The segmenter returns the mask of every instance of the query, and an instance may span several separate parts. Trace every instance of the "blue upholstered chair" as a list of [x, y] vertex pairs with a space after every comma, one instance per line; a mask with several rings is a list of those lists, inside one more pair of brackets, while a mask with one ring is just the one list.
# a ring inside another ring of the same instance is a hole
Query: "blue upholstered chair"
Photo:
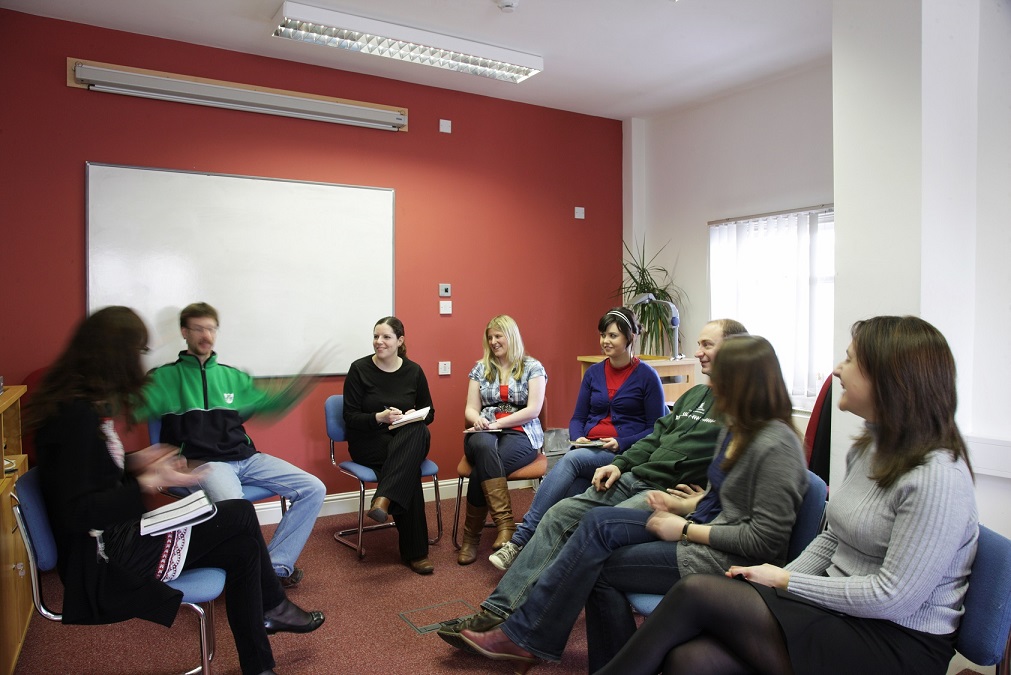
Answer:
[[1011, 668], [1011, 541], [980, 524], [977, 554], [973, 564], [964, 605], [965, 612], [962, 619], [955, 648], [973, 663], [984, 666], [996, 665], [996, 675], [1008, 675]]
[[[274, 492], [264, 487], [252, 485], [242, 485], [242, 498], [248, 501], [255, 502], [272, 498], [277, 496]], [[148, 422], [149, 437], [152, 445], [159, 443], [162, 424], [160, 418], [150, 418]], [[186, 488], [178, 487], [159, 490], [164, 494], [172, 497], [179, 498], [187, 496], [190, 491]], [[287, 509], [287, 502], [284, 498], [280, 497], [281, 512], [283, 517]]]
[[[62, 615], [49, 609], [42, 596], [41, 573], [53, 570], [57, 563], [57, 550], [41, 490], [38, 468], [33, 468], [18, 479], [15, 485], [15, 496], [14, 515], [26, 547], [30, 569], [34, 605], [41, 616], [49, 620], [62, 621]], [[210, 663], [214, 655], [213, 602], [223, 591], [225, 580], [225, 572], [217, 568], [202, 568], [183, 571], [178, 578], [167, 584], [173, 588], [183, 592], [183, 605], [196, 613], [199, 622], [201, 665], [186, 674], [210, 673]]]
[[[357, 527], [338, 531], [334, 535], [335, 540], [355, 550], [362, 559], [365, 554], [362, 542], [362, 533], [395, 526], [395, 522], [390, 522], [365, 526], [366, 501], [365, 484], [378, 484], [378, 477], [373, 469], [350, 460], [337, 462], [335, 444], [346, 442], [346, 430], [343, 415], [344, 395], [331, 395], [325, 402], [325, 414], [327, 431], [329, 442], [331, 463], [338, 468], [340, 472], [357, 480], [359, 485], [359, 503]], [[431, 545], [437, 543], [443, 535], [443, 526], [437, 464], [433, 460], [425, 459], [420, 468], [420, 478], [432, 477], [435, 495], [437, 519], [437, 537], [428, 540]], [[346, 538], [352, 534], [358, 535], [356, 541]]]
[[[799, 555], [823, 528], [827, 491], [827, 486], [824, 480], [812, 472], [808, 470], [809, 484], [799, 509], [788, 547], [788, 559], [792, 560]], [[634, 610], [644, 616], [648, 616], [665, 596], [659, 594], [637, 593], [628, 593], [627, 597]]]

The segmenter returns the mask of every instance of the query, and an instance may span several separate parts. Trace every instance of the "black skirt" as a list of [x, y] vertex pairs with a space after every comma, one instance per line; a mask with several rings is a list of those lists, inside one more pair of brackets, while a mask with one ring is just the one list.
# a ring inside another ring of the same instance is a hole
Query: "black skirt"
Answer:
[[913, 630], [885, 620], [854, 617], [825, 609], [787, 591], [752, 583], [782, 627], [795, 675], [850, 675], [854, 673], [871, 673], [886, 675], [944, 675], [954, 652], [955, 634], [937, 635]]

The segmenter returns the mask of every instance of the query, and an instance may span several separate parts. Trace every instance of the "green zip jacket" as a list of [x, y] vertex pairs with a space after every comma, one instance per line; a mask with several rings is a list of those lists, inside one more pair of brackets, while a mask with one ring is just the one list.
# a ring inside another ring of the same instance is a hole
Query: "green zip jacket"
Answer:
[[683, 394], [674, 405], [671, 413], [658, 419], [651, 434], [635, 443], [623, 453], [615, 457], [612, 463], [624, 473], [630, 471], [637, 478], [661, 490], [673, 487], [679, 483], [705, 485], [707, 481], [706, 471], [715, 453], [717, 438], [723, 426], [713, 410], [714, 398], [710, 386], [699, 384]]
[[135, 414], [138, 420], [160, 417], [162, 421], [161, 442], [178, 446], [187, 459], [215, 461], [234, 461], [248, 458], [257, 451], [242, 424], [257, 412], [281, 412], [296, 402], [297, 398], [288, 389], [275, 393], [256, 387], [252, 377], [236, 368], [218, 363], [216, 352], [212, 354], [202, 366], [196, 356], [182, 350], [175, 362], [155, 368], [149, 373], [150, 381], [144, 391], [144, 403]]

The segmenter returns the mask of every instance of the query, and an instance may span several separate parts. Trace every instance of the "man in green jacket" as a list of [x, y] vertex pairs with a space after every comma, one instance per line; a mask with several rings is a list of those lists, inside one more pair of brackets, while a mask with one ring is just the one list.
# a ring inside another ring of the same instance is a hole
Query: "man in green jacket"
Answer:
[[282, 413], [295, 404], [305, 391], [306, 378], [298, 378], [286, 388], [276, 391], [258, 387], [251, 376], [235, 368], [218, 363], [214, 347], [218, 326], [218, 312], [207, 303], [193, 303], [180, 313], [180, 328], [188, 349], [180, 352], [176, 361], [154, 369], [144, 393], [144, 405], [137, 413], [138, 419], [162, 418], [160, 442], [178, 446], [200, 480], [200, 486], [213, 502], [242, 498], [243, 485], [263, 487], [287, 500], [290, 505], [282, 517], [268, 547], [274, 569], [285, 588], [301, 582], [303, 571], [294, 565], [312, 529], [326, 493], [325, 485], [316, 477], [281, 459], [259, 452], [244, 430], [243, 423], [255, 413]]
[[[651, 510], [645, 501], [648, 490], [664, 490], [680, 484], [690, 485], [703, 484], [706, 480], [706, 472], [714, 454], [716, 441], [722, 425], [713, 412], [714, 396], [709, 385], [701, 384], [692, 388], [680, 397], [669, 414], [657, 420], [652, 433], [634, 444], [611, 463], [596, 470], [590, 487], [582, 494], [562, 500], [548, 510], [529, 541], [516, 558], [491, 595], [482, 604], [483, 611], [467, 619], [445, 622], [439, 632], [440, 637], [456, 647], [467, 648], [458, 634], [466, 629], [483, 633], [501, 623], [524, 602], [529, 591], [545, 568], [550, 565], [585, 513], [600, 505]], [[713, 357], [726, 336], [748, 333], [743, 325], [729, 318], [706, 323], [699, 335], [697, 354], [703, 374], [708, 374]]]

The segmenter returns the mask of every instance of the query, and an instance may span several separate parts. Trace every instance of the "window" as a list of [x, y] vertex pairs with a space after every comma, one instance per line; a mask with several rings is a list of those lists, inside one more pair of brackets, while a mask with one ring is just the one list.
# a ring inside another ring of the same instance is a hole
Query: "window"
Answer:
[[767, 338], [773, 345], [781, 362], [785, 381], [797, 408], [810, 410], [825, 379], [830, 376], [834, 364], [832, 347], [834, 290], [834, 209], [830, 206], [757, 216], [710, 223], [710, 258], [711, 312], [713, 318], [733, 318], [741, 321], [753, 333]]

